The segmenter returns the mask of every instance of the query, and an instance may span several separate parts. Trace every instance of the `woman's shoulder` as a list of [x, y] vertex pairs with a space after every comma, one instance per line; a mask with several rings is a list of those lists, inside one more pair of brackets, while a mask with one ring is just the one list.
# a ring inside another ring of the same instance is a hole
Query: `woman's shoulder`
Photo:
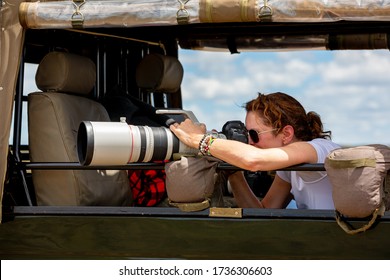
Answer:
[[323, 138], [316, 138], [314, 139], [308, 142], [308, 143], [314, 146], [317, 146], [330, 147], [331, 149], [340, 148], [342, 147], [340, 145], [336, 143], [331, 140]]
[[324, 158], [332, 151], [341, 147], [340, 145], [328, 139], [321, 138], [317, 138], [307, 142], [314, 147], [317, 152], [318, 158], [318, 162], [323, 162]]

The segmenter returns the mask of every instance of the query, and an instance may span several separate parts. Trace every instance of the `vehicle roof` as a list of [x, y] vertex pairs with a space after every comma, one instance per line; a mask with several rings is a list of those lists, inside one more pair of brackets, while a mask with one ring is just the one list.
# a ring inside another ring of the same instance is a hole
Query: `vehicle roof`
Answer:
[[249, 0], [244, 1], [228, 0], [197, 0], [167, 1], [163, 0], [147, 1], [140, 0], [132, 1], [87, 1], [79, 0], [77, 1], [50, 1], [28, 2], [22, 3], [19, 14], [22, 25], [28, 28], [67, 28], [76, 27], [80, 28], [115, 27], [158, 26], [204, 23], [243, 22], [263, 22], [296, 23], [350, 21], [388, 21], [390, 17], [390, 1], [363, 1], [349, 0], [339, 1], [317, 0], [304, 0], [300, 1], [284, 0], [263, 1]]

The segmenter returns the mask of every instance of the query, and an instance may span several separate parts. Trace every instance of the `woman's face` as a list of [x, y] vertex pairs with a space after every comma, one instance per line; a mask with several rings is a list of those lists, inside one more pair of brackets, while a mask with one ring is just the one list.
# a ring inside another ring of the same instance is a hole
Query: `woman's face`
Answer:
[[275, 131], [273, 127], [264, 124], [264, 122], [255, 112], [251, 111], [246, 114], [245, 124], [248, 131], [252, 130], [256, 131], [259, 140], [256, 144], [253, 138], [248, 136], [249, 144], [255, 146], [259, 148], [272, 148], [284, 146], [282, 140], [283, 136], [282, 133], [275, 135]]

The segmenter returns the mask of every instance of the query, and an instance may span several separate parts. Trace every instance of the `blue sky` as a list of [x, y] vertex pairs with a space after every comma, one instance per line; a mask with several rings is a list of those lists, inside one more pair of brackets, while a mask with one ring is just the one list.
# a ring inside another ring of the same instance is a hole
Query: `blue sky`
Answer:
[[290, 94], [300, 101], [307, 111], [314, 111], [320, 114], [326, 130], [331, 130], [334, 141], [342, 145], [354, 145], [380, 143], [390, 145], [390, 73], [390, 54], [388, 50], [365, 51], [327, 51], [265, 52], [232, 54], [226, 53], [197, 52], [188, 50], [180, 50], [180, 59], [184, 66], [184, 75], [182, 87], [184, 109], [193, 111], [200, 122], [206, 123], [208, 130], [213, 128], [220, 130], [225, 122], [229, 120], [244, 120], [245, 116], [244, 110], [241, 106], [247, 101], [256, 97], [258, 92], [266, 93], [280, 91]]

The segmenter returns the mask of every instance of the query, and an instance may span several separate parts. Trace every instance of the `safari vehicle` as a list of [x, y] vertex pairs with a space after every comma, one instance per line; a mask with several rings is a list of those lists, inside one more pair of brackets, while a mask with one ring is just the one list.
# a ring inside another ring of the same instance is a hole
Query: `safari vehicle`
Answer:
[[[137, 67], [148, 55], [153, 54], [180, 59], [178, 49], [214, 50], [230, 52], [322, 49], [332, 51], [351, 49], [389, 49], [390, 1], [333, 1], [307, 0], [297, 1], [281, 0], [259, 1], [209, 0], [147, 1], [141, 0], [115, 1], [89, 0], [24, 2], [20, 0], [1, 1], [0, 64], [0, 170], [2, 205], [0, 232], [0, 259], [110, 259], [127, 258], [240, 259], [389, 259], [390, 253], [390, 215], [388, 211], [378, 220], [374, 228], [356, 235], [347, 235], [336, 223], [334, 210], [317, 210], [210, 208], [200, 211], [186, 212], [174, 207], [133, 207], [117, 198], [127, 192], [117, 183], [126, 179], [125, 170], [160, 170], [164, 168], [163, 163], [139, 162], [121, 164], [82, 165], [74, 156], [63, 159], [67, 154], [66, 148], [52, 148], [63, 141], [75, 141], [77, 130], [67, 135], [59, 124], [48, 124], [57, 117], [62, 123], [75, 121], [75, 114], [90, 114], [90, 120], [107, 119], [96, 100], [101, 100], [109, 90], [118, 86], [131, 96], [159, 108], [184, 109], [180, 87], [157, 93], [153, 87], [140, 86]], [[82, 110], [70, 102], [56, 108], [51, 97], [59, 92], [44, 92], [53, 76], [63, 82]], [[24, 93], [25, 65], [41, 65], [45, 60], [47, 64], [39, 81], [42, 92]], [[86, 194], [76, 194], [73, 176], [94, 181]], [[49, 53], [66, 53], [72, 55], [71, 61], [64, 65], [60, 54], [59, 61], [45, 59]], [[296, 170], [325, 170], [323, 165], [305, 165], [290, 167]], [[21, 135], [27, 128], [30, 142], [26, 145], [21, 143]], [[105, 173], [97, 181], [87, 176], [92, 173]], [[366, 222], [356, 218], [350, 223], [356, 227]], [[178, 67], [170, 77], [178, 78]], [[221, 163], [219, 169], [232, 167]], [[56, 73], [58, 67], [65, 67], [62, 72]]]

